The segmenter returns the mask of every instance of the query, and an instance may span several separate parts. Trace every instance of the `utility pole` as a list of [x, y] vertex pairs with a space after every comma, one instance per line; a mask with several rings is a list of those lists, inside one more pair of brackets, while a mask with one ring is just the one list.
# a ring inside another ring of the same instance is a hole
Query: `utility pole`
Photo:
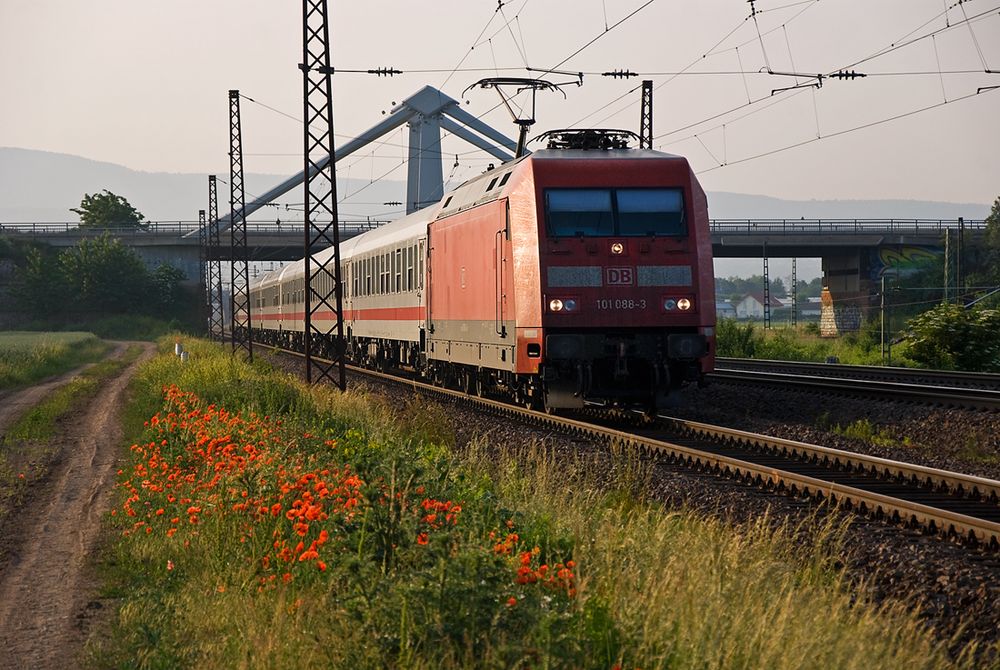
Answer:
[[946, 228], [945, 231], [944, 258], [944, 278], [943, 285], [944, 289], [943, 302], [950, 302], [949, 294], [950, 282], [949, 261], [950, 263], [950, 228]]
[[642, 100], [640, 126], [640, 136], [639, 149], [652, 149], [653, 127], [653, 80], [644, 80], [642, 83]]
[[797, 293], [798, 295], [797, 286], [797, 258], [793, 257], [792, 260], [791, 276], [792, 286], [792, 321], [793, 329], [797, 329]]
[[211, 294], [208, 287], [209, 287], [207, 275], [208, 269], [208, 238], [206, 222], [206, 211], [203, 209], [199, 211], [198, 225], [199, 227], [199, 263], [198, 282], [199, 280], [198, 293], [203, 297], [202, 308], [202, 324], [210, 334]]
[[958, 235], [956, 270], [956, 298], [959, 304], [964, 304], [964, 287], [965, 285], [963, 273], [963, 267], [964, 245], [965, 232], [964, 217], [959, 217], [958, 222], [959, 226]]
[[[344, 283], [341, 274], [334, 147], [333, 105], [327, 0], [303, 0], [303, 59], [299, 67], [303, 73], [304, 141], [304, 280], [305, 307], [303, 348], [305, 357], [307, 384], [326, 379], [342, 390], [346, 389], [344, 325], [342, 308]], [[323, 261], [319, 253], [331, 247], [334, 253]], [[324, 355], [328, 360], [324, 362], [317, 359], [314, 354]], [[329, 326], [323, 327], [316, 325], [321, 318]]]
[[764, 286], [764, 294], [763, 317], [764, 329], [770, 329], [771, 323], [770, 296], [769, 273], [769, 263], [766, 240], [763, 244], [763, 264]]
[[885, 311], [886, 305], [886, 281], [884, 271], [881, 277], [880, 302], [880, 332], [881, 358], [883, 365], [886, 363], [886, 346], [887, 342], [886, 335], [886, 315]]
[[231, 234], [231, 288], [232, 296], [231, 333], [233, 353], [241, 349], [245, 350], [249, 361], [253, 361], [250, 305], [249, 294], [249, 275], [247, 243], [242, 142], [240, 112], [240, 95], [238, 90], [229, 90], [230, 125], [230, 182], [231, 194], [230, 198]]
[[211, 306], [210, 313], [210, 334], [212, 339], [216, 339], [220, 342], [224, 342], [224, 320], [221, 257], [221, 246], [218, 217], [217, 181], [215, 175], [209, 175], [208, 180], [209, 191], [208, 230], [208, 242], [209, 246], [208, 263], [208, 282], [209, 298]]

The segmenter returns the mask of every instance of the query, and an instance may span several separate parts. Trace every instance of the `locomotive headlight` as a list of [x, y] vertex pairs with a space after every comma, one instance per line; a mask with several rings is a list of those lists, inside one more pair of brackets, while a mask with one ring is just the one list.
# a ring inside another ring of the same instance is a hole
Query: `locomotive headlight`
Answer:
[[578, 311], [580, 306], [579, 301], [573, 297], [566, 297], [562, 298], [552, 298], [548, 304], [550, 312], [563, 312], [570, 313]]
[[674, 310], [677, 306], [677, 301], [673, 299], [665, 299], [663, 305], [665, 310], [669, 311]]
[[610, 245], [610, 250], [613, 255], [619, 255], [623, 254], [624, 250], [624, 245], [620, 242], [615, 242]]
[[677, 301], [677, 306], [680, 310], [685, 311], [691, 309], [692, 303], [688, 298], [682, 298]]

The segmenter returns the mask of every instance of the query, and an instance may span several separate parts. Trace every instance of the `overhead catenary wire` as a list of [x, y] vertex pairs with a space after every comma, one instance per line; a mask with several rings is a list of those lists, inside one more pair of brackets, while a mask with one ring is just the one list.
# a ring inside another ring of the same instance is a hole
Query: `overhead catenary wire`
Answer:
[[[694, 122], [659, 135], [654, 138], [659, 140], [682, 131], [697, 127], [713, 120], [725, 117], [744, 108], [758, 103], [768, 99], [769, 96], [760, 98], [749, 103], [732, 108], [724, 112], [718, 113], [710, 117]], [[860, 60], [831, 72], [843, 71], [856, 66], [890, 52], [905, 45], [893, 46], [889, 49], [883, 49], [864, 59]], [[782, 151], [815, 141], [824, 138], [820, 135], [810, 140], [805, 142], [801, 142], [776, 150]], [[993, 9], [971, 17], [969, 20], [975, 20], [980, 19], [991, 14], [997, 10]], [[859, 126], [857, 129], [871, 125], [877, 125], [881, 123], [908, 115], [908, 114], [900, 115], [862, 126]], [[941, 29], [909, 41], [906, 45], [912, 44], [929, 36], [940, 32], [945, 29]], [[748, 158], [737, 161], [731, 161], [726, 165], [733, 165], [753, 158]], [[952, 24], [947, 29], [954, 29], [960, 26], [962, 22]], [[767, 152], [757, 155], [757, 157], [762, 157], [770, 154]], [[832, 137], [842, 133], [829, 134], [825, 137]], [[969, 71], [957, 71], [956, 73], [966, 74]], [[782, 97], [781, 100], [788, 100], [788, 95]], [[940, 74], [940, 70], [932, 73], [936, 75]], [[916, 110], [912, 113], [917, 113], [925, 110]], [[793, 94], [801, 91], [803, 89], [799, 89], [799, 91], [795, 91]], [[908, 35], [912, 35], [914, 31], [911, 31]], [[718, 169], [718, 166], [710, 169]]]
[[[843, 130], [832, 132], [822, 137], [813, 138], [768, 151], [729, 162], [727, 165], [734, 165], [769, 156], [826, 139], [836, 137], [887, 123], [935, 109], [947, 105], [955, 103], [982, 95], [992, 91], [984, 91], [969, 94], [903, 113]], [[722, 166], [705, 169], [703, 172], [711, 172]]]
[[[514, 46], [522, 60], [527, 64], [527, 51], [524, 46], [523, 33], [520, 39], [514, 34], [513, 24], [517, 23], [518, 32], [520, 32], [520, 10], [513, 16], [504, 10], [504, 6], [510, 6], [513, 2], [500, 2], [483, 28], [473, 45], [455, 68], [446, 71], [450, 73], [446, 82], [457, 72], [472, 71], [489, 71], [488, 69], [482, 68], [462, 68], [461, 66], [467, 59], [469, 55], [489, 29], [499, 19], [502, 25], [498, 29], [495, 35], [506, 32], [513, 41]], [[753, 71], [746, 71], [742, 66], [737, 70], [717, 70], [709, 72], [687, 71], [668, 72], [668, 71], [657, 73], [653, 76], [664, 76], [672, 78], [681, 76], [690, 77], [723, 76], [729, 76], [738, 75], [744, 78], [744, 82], [745, 90], [748, 90], [746, 83], [746, 78], [756, 75], [761, 76], [767, 74]], [[899, 71], [895, 72], [869, 72], [868, 75], [874, 77], [891, 77], [920, 76], [933, 75], [940, 78], [946, 75], [953, 75], [957, 76], [980, 72], [977, 70], [960, 70], [944, 71], [939, 66], [938, 70], [929, 72], [924, 71], [904, 72]], [[762, 110], [770, 108], [771, 104], [763, 104], [767, 98], [759, 98], [755, 100], [752, 97], [748, 96], [749, 103], [729, 110], [725, 113], [713, 116], [694, 124], [659, 135], [656, 139], [661, 140], [667, 137], [672, 137], [674, 134], [679, 133], [688, 128], [696, 127], [697, 125], [711, 122], [711, 121], [739, 111], [751, 103], [760, 106]], [[651, 0], [641, 5], [631, 13], [613, 26], [608, 25], [606, 14], [607, 10], [606, 3], [603, 3], [603, 8], [605, 12], [605, 32], [598, 35], [571, 54], [551, 69], [555, 69], [563, 65], [599, 39], [601, 37], [612, 28], [622, 24], [626, 20], [654, 2], [654, 0]], [[800, 12], [796, 16], [800, 15], [817, 4], [819, 0], [801, 0], [803, 1], [788, 3], [780, 6], [757, 10], [758, 14], [770, 13], [791, 8], [801, 8]], [[822, 134], [819, 125], [819, 120], [818, 109], [816, 103], [815, 89], [810, 89], [813, 96], [813, 106], [814, 116], [816, 117], [817, 135], [816, 139], [820, 139]], [[596, 114], [614, 105], [616, 101], [619, 101], [637, 91], [639, 87], [633, 87], [625, 95], [621, 96], [616, 100], [606, 104], [591, 114]], [[741, 26], [738, 25], [722, 40], [710, 50], [692, 63], [700, 62], [705, 58], [727, 39]], [[494, 72], [507, 71], [513, 71], [521, 68], [513, 67], [507, 68], [502, 66], [494, 59]], [[439, 145], [436, 149], [424, 148], [423, 151], [434, 151], [442, 155], [454, 154], [454, 151], [447, 151]], [[758, 33], [756, 41], [760, 42], [763, 51], [763, 43], [762, 38], [774, 31], [762, 31], [758, 25], [757, 30]], [[727, 119], [726, 123], [722, 124], [723, 130], [724, 146], [727, 129], [726, 124], [731, 124], [735, 121], [750, 115], [746, 114], [736, 119]], [[376, 158], [380, 160], [387, 160], [390, 158], [380, 155], [373, 154], [368, 157], [361, 157], [357, 160], [371, 159]], [[908, 115], [904, 114], [874, 122], [870, 125], [875, 125]], [[975, 21], [982, 17], [990, 12], [985, 12], [970, 17], [966, 17], [966, 21]], [[408, 69], [407, 72], [415, 73], [420, 72], [443, 72], [446, 70], [422, 70]], [[788, 20], [779, 27], [774, 30], [781, 29], [785, 30], [785, 34], [786, 46], [788, 43], [788, 38], [786, 26]], [[459, 153], [464, 156], [471, 154], [479, 153], [478, 150], [473, 150]], [[845, 132], [849, 132], [853, 129], [849, 129], [846, 131], [841, 131], [828, 135], [828, 137], [834, 137]], [[389, 174], [398, 169], [406, 162], [404, 161], [385, 174]], [[495, 107], [480, 115], [480, 118], [489, 114], [498, 107]], [[783, 96], [783, 100], [791, 99], [794, 93]], [[726, 159], [728, 156], [724, 155], [721, 164], [730, 164]], [[521, 10], [528, 4], [528, 0], [524, 0], [521, 6]], [[745, 158], [731, 163], [734, 164], [749, 159]], [[402, 146], [392, 143], [385, 143], [389, 146]], [[913, 41], [926, 38], [925, 36], [915, 38]], [[898, 47], [894, 43], [893, 48], [902, 48], [903, 44]], [[914, 110], [910, 113], [918, 113], [922, 110]], [[703, 137], [706, 131], [700, 131], [700, 133]], [[791, 50], [789, 47], [789, 56], [791, 60]], [[960, 3], [956, 3], [952, 8], [960, 5]], [[722, 50], [717, 53], [724, 53], [726, 50]], [[955, 27], [961, 22], [955, 22]], [[985, 59], [981, 57], [981, 60], [985, 63]], [[973, 39], [976, 33], [972, 32]], [[492, 49], [494, 44], [490, 43]], [[779, 150], [786, 150], [786, 148], [782, 148]], [[908, 35], [913, 35], [913, 31]], [[642, 76], [647, 76], [644, 72]], [[728, 153], [724, 149], [724, 154]], [[630, 103], [629, 108], [633, 107]], [[865, 127], [860, 125], [858, 128]], [[586, 74], [595, 74], [589, 72]], [[788, 148], [792, 148], [790, 144]], [[718, 162], [718, 158], [714, 159]], [[463, 173], [465, 169], [463, 165]]]

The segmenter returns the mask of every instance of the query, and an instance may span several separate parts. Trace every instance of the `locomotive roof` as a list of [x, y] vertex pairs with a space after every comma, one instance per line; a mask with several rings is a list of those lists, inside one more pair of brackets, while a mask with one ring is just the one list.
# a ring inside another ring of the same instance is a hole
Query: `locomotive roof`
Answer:
[[[431, 221], [495, 200], [507, 194], [507, 185], [499, 185], [505, 175], [513, 172], [525, 162], [537, 160], [603, 160], [626, 159], [632, 160], [667, 159], [685, 160], [684, 157], [649, 149], [584, 150], [576, 149], [541, 149], [517, 159], [509, 161], [472, 178], [445, 194], [442, 200], [397, 220], [344, 241], [340, 244], [342, 258], [348, 258], [420, 236]], [[304, 264], [301, 259], [261, 276], [258, 281], [250, 283], [256, 287], [266, 287], [276, 281], [281, 283], [302, 276]], [[319, 261], [324, 262], [333, 255], [332, 247], [317, 254]]]
[[445, 195], [442, 206], [435, 218], [442, 218], [459, 212], [500, 198], [507, 194], [507, 190], [504, 175], [514, 172], [524, 163], [532, 161], [567, 160], [634, 160], [667, 159], [686, 160], [682, 157], [654, 150], [636, 149], [594, 150], [561, 149], [542, 149], [515, 160], [510, 161], [470, 179]]

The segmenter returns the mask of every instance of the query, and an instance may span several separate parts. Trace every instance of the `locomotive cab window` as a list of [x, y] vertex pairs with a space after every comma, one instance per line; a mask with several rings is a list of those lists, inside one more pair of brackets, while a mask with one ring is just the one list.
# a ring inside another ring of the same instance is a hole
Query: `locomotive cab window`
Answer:
[[611, 189], [550, 189], [545, 192], [546, 213], [550, 234], [557, 236], [579, 236], [590, 237], [614, 235], [614, 224]]
[[618, 235], [623, 236], [682, 236], [686, 234], [683, 197], [681, 189], [616, 189]]
[[556, 237], [661, 236], [679, 237], [687, 234], [682, 190], [678, 188], [661, 188], [581, 189], [555, 188], [545, 190], [546, 221], [549, 234]]

